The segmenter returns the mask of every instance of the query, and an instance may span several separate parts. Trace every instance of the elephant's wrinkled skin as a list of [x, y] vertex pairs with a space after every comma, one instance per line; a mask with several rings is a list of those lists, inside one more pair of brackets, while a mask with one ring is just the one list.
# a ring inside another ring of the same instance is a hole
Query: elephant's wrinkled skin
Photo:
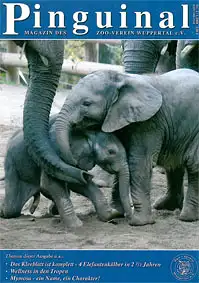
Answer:
[[139, 74], [152, 73], [156, 72], [161, 73], [167, 72], [173, 70], [177, 68], [189, 68], [199, 72], [199, 41], [175, 40], [123, 40], [123, 60], [125, 72], [135, 74]]
[[[30, 80], [24, 106], [24, 119], [23, 123], [24, 133], [24, 140], [30, 154], [35, 162], [40, 166], [42, 166], [43, 170], [50, 175], [58, 179], [82, 184], [86, 183], [89, 178], [88, 173], [64, 163], [54, 150], [50, 143], [48, 130], [49, 116], [52, 104], [59, 81], [64, 55], [64, 41], [42, 40], [33, 40], [29, 41], [16, 41], [14, 42], [22, 47], [25, 42], [25, 52], [28, 62]], [[70, 164], [74, 165], [71, 160]]]
[[[50, 143], [48, 133], [48, 126], [49, 114], [58, 84], [64, 55], [64, 41], [40, 40], [26, 41], [25, 52], [27, 56], [30, 76], [30, 82], [24, 107], [24, 139], [29, 152], [36, 163], [44, 169], [48, 174], [61, 180], [82, 183], [86, 183], [89, 178], [87, 173], [66, 164], [59, 158]], [[129, 41], [125, 43], [124, 54], [125, 59], [124, 62], [126, 72], [139, 73], [153, 72], [157, 64], [161, 50], [167, 41], [142, 41], [137, 40], [133, 41]], [[184, 53], [183, 57], [178, 56], [177, 63], [180, 67], [185, 66], [180, 62], [181, 57], [186, 64], [185, 67], [193, 68], [187, 64], [186, 55], [188, 52], [189, 58], [195, 58], [192, 54], [196, 54], [195, 62], [198, 62], [198, 42], [194, 43], [185, 41], [178, 49], [180, 54], [184, 52], [183, 44], [189, 51]], [[68, 154], [68, 164], [75, 165], [74, 159]], [[23, 46], [24, 41], [15, 41], [18, 45]], [[196, 48], [187, 48], [191, 45], [196, 45]], [[61, 131], [60, 125], [56, 131]], [[131, 44], [130, 48], [127, 44]]]
[[189, 68], [199, 72], [199, 42], [198, 40], [192, 41], [194, 40], [179, 40], [178, 43], [176, 53], [176, 68]]
[[65, 131], [60, 132], [61, 143], [60, 148], [63, 157], [67, 162], [67, 153], [70, 157], [70, 134], [73, 127], [87, 128], [97, 126], [105, 132], [113, 132], [117, 131], [117, 135], [124, 144], [127, 152], [130, 174], [131, 191], [134, 207], [134, 215], [131, 222], [132, 225], [141, 225], [153, 223], [150, 199], [150, 193], [152, 166], [153, 161], [166, 169], [168, 184], [168, 190], [164, 198], [157, 202], [155, 207], [161, 209], [174, 209], [182, 206], [183, 192], [183, 178], [185, 167], [188, 173], [188, 190], [184, 200], [183, 208], [180, 215], [180, 219], [186, 221], [194, 221], [198, 219], [199, 200], [198, 196], [199, 190], [199, 119], [198, 111], [199, 107], [199, 73], [186, 69], [180, 69], [158, 76], [131, 75], [112, 71], [99, 71], [89, 75], [80, 80], [66, 100], [55, 122], [62, 128], [65, 124]]
[[[22, 208], [26, 201], [34, 195], [36, 199], [31, 209], [35, 211], [38, 201], [37, 195], [41, 192], [46, 196], [54, 201], [61, 217], [68, 228], [77, 227], [82, 224], [75, 214], [72, 203], [70, 199], [69, 191], [71, 190], [80, 194], [90, 199], [94, 205], [98, 215], [101, 220], [106, 221], [112, 217], [112, 211], [100, 189], [90, 180], [87, 185], [82, 186], [71, 183], [66, 183], [46, 175], [43, 171], [41, 175], [41, 168], [37, 166], [28, 153], [24, 141], [22, 130], [16, 132], [10, 140], [8, 146], [5, 161], [5, 185], [6, 183], [5, 196], [1, 211], [1, 216], [8, 218], [20, 216]], [[97, 132], [89, 132], [85, 134], [75, 131], [71, 139], [71, 143], [72, 151], [79, 167], [85, 170], [90, 170], [97, 164], [107, 171], [112, 174], [116, 174], [118, 182], [113, 189], [112, 194], [112, 205], [121, 214], [125, 213], [128, 220], [131, 219], [132, 211], [130, 201], [130, 195], [129, 172], [125, 150], [119, 140], [112, 134]], [[50, 136], [52, 144], [59, 156], [59, 151], [56, 145], [55, 131], [54, 122], [56, 117], [51, 120], [50, 131]], [[41, 187], [40, 189], [40, 177], [42, 174]]]

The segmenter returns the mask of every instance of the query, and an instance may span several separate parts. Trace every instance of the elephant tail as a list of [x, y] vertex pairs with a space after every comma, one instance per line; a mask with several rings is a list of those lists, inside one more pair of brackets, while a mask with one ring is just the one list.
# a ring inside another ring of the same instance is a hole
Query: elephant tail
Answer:
[[29, 209], [30, 213], [33, 214], [38, 206], [40, 201], [40, 192], [38, 192], [32, 197], [34, 197], [33, 202]]
[[0, 181], [4, 181], [5, 180], [5, 176], [1, 177], [0, 176]]

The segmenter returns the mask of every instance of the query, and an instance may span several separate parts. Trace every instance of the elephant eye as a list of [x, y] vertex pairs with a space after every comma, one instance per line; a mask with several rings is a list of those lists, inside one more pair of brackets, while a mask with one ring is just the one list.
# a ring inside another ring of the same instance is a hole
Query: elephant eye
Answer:
[[117, 152], [113, 149], [109, 149], [108, 152], [110, 155], [115, 155], [116, 153]]
[[90, 106], [91, 104], [91, 102], [89, 101], [84, 101], [83, 104], [83, 106]]

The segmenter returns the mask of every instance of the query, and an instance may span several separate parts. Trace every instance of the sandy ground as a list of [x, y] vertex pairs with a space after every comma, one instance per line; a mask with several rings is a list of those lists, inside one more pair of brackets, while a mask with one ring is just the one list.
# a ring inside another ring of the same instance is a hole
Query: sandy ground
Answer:
[[[0, 218], [0, 248], [7, 249], [100, 249], [199, 249], [199, 222], [191, 223], [182, 222], [178, 220], [179, 210], [172, 212], [164, 211], [158, 212], [154, 211], [156, 222], [154, 225], [149, 225], [141, 227], [132, 227], [128, 225], [124, 219], [116, 219], [115, 224], [99, 222], [91, 203], [86, 199], [76, 194], [72, 194], [72, 198], [77, 214], [84, 223], [83, 227], [74, 232], [69, 232], [65, 230], [60, 221], [59, 217], [44, 217], [48, 209], [49, 201], [43, 196], [37, 210], [34, 215], [30, 215], [28, 211], [29, 204], [25, 205], [22, 216], [15, 219], [4, 219]], [[5, 85], [0, 85], [0, 176], [4, 175], [3, 166], [7, 142], [11, 134], [22, 124], [22, 111], [25, 92], [25, 88]], [[166, 184], [165, 175], [161, 174], [158, 169], [155, 169], [153, 174], [152, 193], [152, 202], [166, 191]], [[54, 104], [53, 112], [58, 111], [64, 100], [64, 95], [59, 93]], [[4, 182], [0, 181], [0, 199], [2, 199], [4, 194]], [[107, 197], [110, 198], [110, 188], [105, 188], [104, 191]], [[107, 177], [110, 184], [110, 178], [102, 174], [107, 181]]]

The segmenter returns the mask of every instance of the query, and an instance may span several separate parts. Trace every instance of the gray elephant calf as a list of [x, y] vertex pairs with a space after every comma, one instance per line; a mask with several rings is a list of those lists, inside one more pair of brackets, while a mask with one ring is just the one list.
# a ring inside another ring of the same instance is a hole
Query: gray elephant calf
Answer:
[[[168, 190], [165, 196], [154, 205], [156, 209], [169, 209], [182, 208], [180, 219], [184, 221], [195, 221], [199, 219], [199, 74], [192, 70], [180, 69], [157, 76], [131, 75], [114, 71], [97, 71], [81, 79], [68, 96], [56, 120], [57, 130], [61, 129], [57, 136], [63, 138], [59, 146], [61, 155], [66, 162], [73, 158], [69, 142], [71, 129], [75, 127], [87, 130], [92, 127], [100, 127], [103, 132], [115, 133], [122, 142], [127, 153], [130, 175], [131, 194], [134, 207], [134, 213], [130, 224], [135, 225], [144, 225], [153, 223], [154, 221], [151, 209], [150, 190], [151, 186], [152, 166], [153, 162], [166, 169], [168, 185]], [[188, 189], [184, 198], [183, 194], [183, 179], [185, 169], [188, 174]], [[66, 129], [64, 134], [63, 125]]]
[[[109, 219], [113, 216], [112, 211], [100, 189], [90, 180], [86, 186], [79, 185], [58, 180], [41, 172], [41, 168], [37, 166], [28, 153], [24, 143], [23, 132], [21, 129], [13, 135], [8, 144], [7, 153], [5, 160], [5, 196], [3, 204], [0, 210], [0, 216], [7, 218], [16, 217], [20, 216], [22, 208], [26, 201], [33, 196], [37, 196], [40, 191], [46, 196], [54, 201], [58, 209], [59, 214], [68, 228], [77, 227], [82, 225], [81, 221], [76, 215], [74, 211], [69, 192], [71, 190], [83, 195], [91, 200], [94, 205], [100, 219], [104, 221]], [[112, 134], [108, 134], [100, 132], [90, 132], [84, 133], [75, 131], [72, 135], [71, 142], [71, 147], [78, 166], [82, 169], [86, 170], [90, 170], [97, 164], [102, 168], [112, 174], [116, 174], [118, 181], [112, 191], [112, 206], [121, 213], [126, 213], [126, 218], [130, 220], [132, 212], [129, 195], [129, 173], [125, 150], [119, 140]], [[55, 116], [50, 123], [50, 136], [52, 144], [58, 154], [60, 154], [56, 144], [55, 129]], [[30, 208], [34, 210], [37, 202]]]

